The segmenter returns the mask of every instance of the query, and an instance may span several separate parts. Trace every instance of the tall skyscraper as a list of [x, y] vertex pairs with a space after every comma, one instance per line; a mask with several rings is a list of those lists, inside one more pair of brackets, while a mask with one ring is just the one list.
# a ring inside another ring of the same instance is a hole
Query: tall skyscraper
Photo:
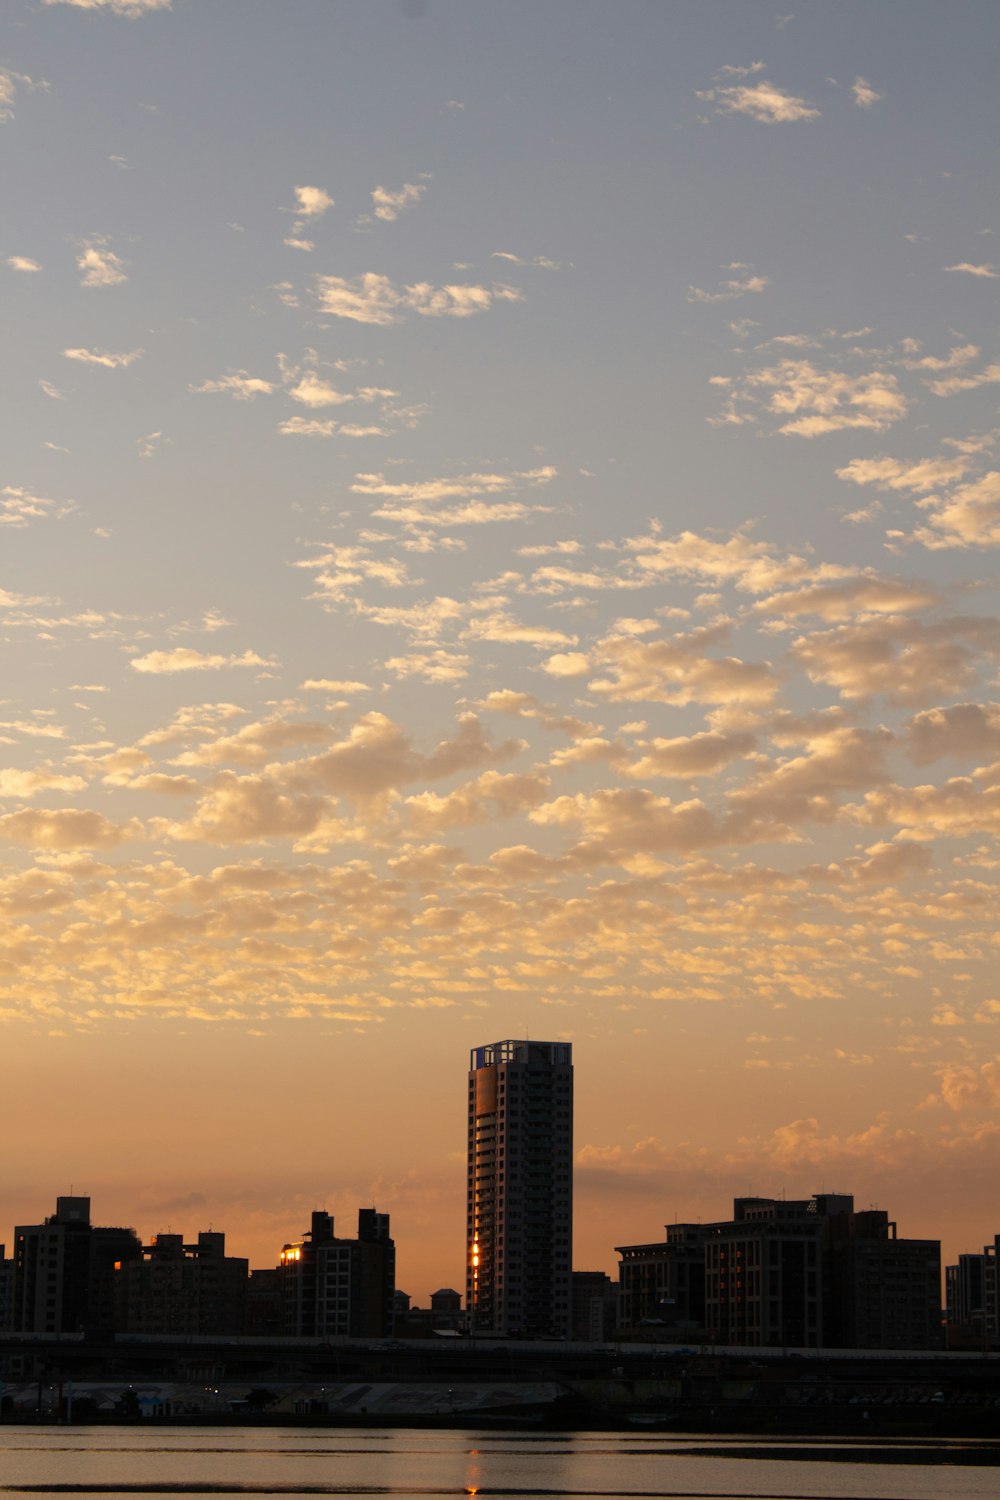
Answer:
[[467, 1313], [472, 1332], [569, 1336], [571, 1323], [573, 1067], [569, 1043], [506, 1040], [472, 1050], [468, 1090]]

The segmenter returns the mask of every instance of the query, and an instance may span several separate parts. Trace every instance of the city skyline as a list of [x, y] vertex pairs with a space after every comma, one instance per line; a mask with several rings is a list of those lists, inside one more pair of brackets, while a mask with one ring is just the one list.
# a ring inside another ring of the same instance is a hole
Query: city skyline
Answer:
[[462, 1060], [487, 1037], [546, 1037], [572, 1045], [575, 1065], [574, 1266], [613, 1270], [613, 1243], [644, 1243], [675, 1217], [711, 1220], [738, 1195], [853, 1191], [860, 1209], [888, 1204], [913, 1238], [940, 1234], [947, 1262], [994, 1232], [1000, 1105], [997, 885], [1000, 779], [997, 432], [996, 5], [804, 0], [790, 13], [757, 0], [508, 0], [8, 0], [0, 17], [0, 148], [8, 182], [0, 251], [6, 428], [0, 486], [0, 1118], [5, 1218], [42, 1221], [54, 1193], [81, 1192], [150, 1230], [210, 1217], [260, 1266], [320, 1208], [346, 1223], [360, 1203], [390, 1210], [404, 1289], [464, 1286]]

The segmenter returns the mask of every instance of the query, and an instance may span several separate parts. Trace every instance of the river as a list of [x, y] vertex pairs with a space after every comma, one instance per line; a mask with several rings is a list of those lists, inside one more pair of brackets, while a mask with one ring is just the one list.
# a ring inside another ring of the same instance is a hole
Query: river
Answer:
[[774, 1440], [682, 1434], [473, 1432], [468, 1430], [121, 1427], [67, 1428], [5, 1425], [0, 1428], [0, 1496], [29, 1494], [34, 1496], [180, 1494], [193, 1497], [227, 1494], [298, 1496], [552, 1497], [556, 1500], [596, 1497], [655, 1500], [659, 1497], [723, 1497], [736, 1500], [996, 1500], [1000, 1472], [990, 1464], [997, 1452], [965, 1439], [943, 1445], [885, 1441], [862, 1445], [853, 1440]]

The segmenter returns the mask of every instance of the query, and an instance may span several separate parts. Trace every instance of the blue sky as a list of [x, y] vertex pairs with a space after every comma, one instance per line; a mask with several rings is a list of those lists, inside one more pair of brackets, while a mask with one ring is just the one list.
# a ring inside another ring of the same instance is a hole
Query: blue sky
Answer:
[[[13, 1117], [41, 1094], [56, 1102], [0, 1184], [11, 1222], [43, 1213], [69, 1172], [102, 1217], [211, 1216], [262, 1265], [322, 1200], [347, 1215], [372, 1198], [393, 1215], [411, 1291], [461, 1281], [463, 1088], [466, 1048], [523, 1031], [574, 1040], [578, 1070], [578, 1264], [611, 1264], [613, 1244], [653, 1237], [666, 1217], [721, 1214], [732, 1191], [840, 1188], [891, 1207], [905, 1233], [941, 1233], [947, 1207], [955, 1252], [993, 1235], [979, 1205], [995, 1175], [1000, 1089], [995, 888], [1000, 763], [996, 306], [996, 8], [993, 4], [515, 3], [355, 0], [10, 0], [0, 21], [4, 453], [0, 487], [0, 607], [3, 617], [0, 1012], [8, 1037], [0, 1078]], [[120, 1122], [146, 1101], [173, 1121], [172, 1151], [152, 1180], [138, 1142], [110, 1164]], [[323, 1099], [324, 1129], [288, 1150], [284, 1123], [300, 1095]]]

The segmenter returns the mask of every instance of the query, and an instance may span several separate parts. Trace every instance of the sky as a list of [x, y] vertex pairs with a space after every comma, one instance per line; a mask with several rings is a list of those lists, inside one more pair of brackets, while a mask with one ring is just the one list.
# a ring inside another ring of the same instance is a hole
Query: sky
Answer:
[[266, 1267], [322, 1206], [346, 1235], [366, 1204], [392, 1214], [400, 1285], [421, 1304], [437, 1286], [463, 1286], [466, 1074], [470, 1048], [511, 1036], [572, 1041], [576, 1071], [575, 1266], [614, 1270], [616, 1245], [661, 1239], [665, 1222], [728, 1217], [733, 1195], [849, 1192], [955, 1256], [1000, 1231], [1000, 952], [996, 900], [1000, 825], [997, 96], [998, 10], [993, 0], [544, 0], [5, 0], [0, 20], [4, 442], [0, 451], [0, 1237], [53, 1211], [57, 1193], [90, 1193], [95, 1223], [131, 1223], [142, 1234], [224, 1229], [229, 1250]]

